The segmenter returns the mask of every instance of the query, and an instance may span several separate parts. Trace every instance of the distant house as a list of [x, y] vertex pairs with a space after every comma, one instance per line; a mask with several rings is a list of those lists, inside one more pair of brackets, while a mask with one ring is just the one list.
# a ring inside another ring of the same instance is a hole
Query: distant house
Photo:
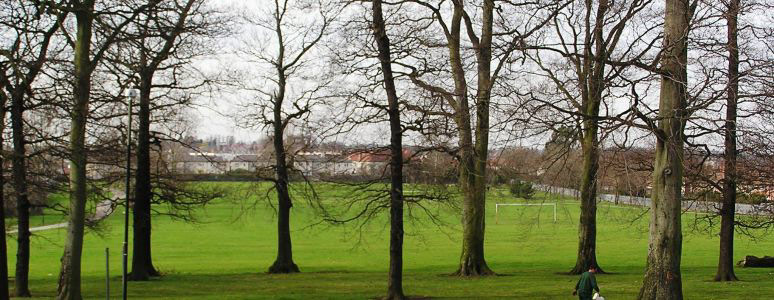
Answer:
[[367, 176], [375, 175], [379, 175], [385, 172], [386, 168], [390, 161], [390, 153], [383, 151], [381, 152], [356, 152], [349, 155], [348, 158], [353, 163], [354, 173]]
[[294, 167], [306, 176], [333, 175], [352, 175], [356, 170], [353, 163], [339, 153], [304, 152], [302, 152], [295, 155], [294, 160]]
[[258, 155], [237, 155], [228, 162], [228, 171], [242, 170], [251, 171], [251, 172], [255, 171], [259, 168], [262, 168], [271, 165], [271, 162], [270, 162]]
[[185, 155], [174, 164], [178, 172], [193, 174], [221, 174], [227, 172], [227, 162], [222, 157], [211, 155]]

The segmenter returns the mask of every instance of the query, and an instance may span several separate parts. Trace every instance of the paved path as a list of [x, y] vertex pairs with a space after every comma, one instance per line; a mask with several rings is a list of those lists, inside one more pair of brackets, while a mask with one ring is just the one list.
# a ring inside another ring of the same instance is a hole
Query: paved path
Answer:
[[[108, 200], [104, 200], [97, 205], [95, 213], [93, 216], [87, 217], [87, 220], [91, 222], [95, 222], [103, 219], [109, 216], [113, 212], [113, 208], [112, 204], [119, 199], [124, 199], [124, 192], [116, 190], [111, 190], [113, 195], [112, 199]], [[42, 226], [32, 227], [28, 230], [32, 232], [48, 230], [52, 229], [65, 228], [69, 225], [66, 221], [62, 223], [53, 224]], [[14, 230], [7, 231], [6, 234], [14, 234], [18, 232], [18, 229], [12, 229]]]

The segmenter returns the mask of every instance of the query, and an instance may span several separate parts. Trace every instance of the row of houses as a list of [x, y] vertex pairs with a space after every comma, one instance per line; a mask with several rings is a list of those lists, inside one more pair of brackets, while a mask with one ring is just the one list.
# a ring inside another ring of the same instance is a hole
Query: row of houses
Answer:
[[[373, 175], [384, 171], [389, 161], [389, 154], [384, 152], [370, 152], [362, 151], [349, 153], [327, 152], [300, 152], [288, 157], [288, 163], [306, 176], [331, 175]], [[188, 174], [221, 174], [239, 171], [253, 172], [271, 168], [275, 163], [273, 156], [250, 155], [237, 155], [214, 153], [189, 153], [174, 160], [174, 165], [177, 172]]]

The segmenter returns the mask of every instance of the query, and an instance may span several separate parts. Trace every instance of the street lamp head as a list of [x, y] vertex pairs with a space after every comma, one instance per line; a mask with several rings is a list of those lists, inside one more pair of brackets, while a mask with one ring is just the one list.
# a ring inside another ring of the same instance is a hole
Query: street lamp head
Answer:
[[134, 88], [130, 88], [126, 90], [126, 96], [131, 99], [134, 99], [138, 97], [139, 95], [139, 90]]

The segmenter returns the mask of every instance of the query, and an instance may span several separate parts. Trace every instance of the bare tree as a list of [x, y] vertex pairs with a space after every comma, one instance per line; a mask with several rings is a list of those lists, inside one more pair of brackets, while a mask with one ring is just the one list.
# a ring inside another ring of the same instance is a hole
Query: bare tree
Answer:
[[10, 1], [4, 5], [3, 9], [8, 11], [1, 23], [9, 29], [13, 37], [6, 56], [9, 65], [8, 72], [0, 75], [11, 101], [11, 116], [13, 143], [12, 167], [13, 171], [13, 184], [15, 192], [18, 223], [17, 254], [14, 295], [18, 297], [30, 297], [29, 282], [30, 238], [29, 224], [30, 204], [28, 192], [27, 151], [24, 114], [29, 105], [27, 98], [31, 98], [34, 92], [34, 84], [49, 58], [49, 48], [61, 23], [66, 16], [66, 12], [61, 12], [49, 14], [33, 2], [17, 1]]
[[373, 22], [373, 31], [379, 54], [378, 55], [384, 80], [384, 88], [387, 94], [390, 129], [390, 220], [390, 264], [386, 299], [405, 299], [402, 286], [403, 248], [403, 151], [402, 139], [403, 130], [401, 125], [399, 103], [391, 63], [390, 43], [382, 11], [382, 0], [374, 0], [372, 4]]
[[[528, 105], [531, 111], [548, 108], [569, 116], [578, 128], [578, 137], [582, 152], [580, 183], [581, 212], [579, 226], [579, 245], [576, 263], [570, 274], [581, 274], [592, 266], [602, 272], [596, 258], [596, 198], [598, 183], [599, 162], [601, 139], [600, 127], [606, 116], [600, 115], [600, 109], [605, 109], [604, 97], [613, 95], [612, 88], [619, 84], [620, 78], [627, 66], [608, 66], [608, 62], [611, 58], [620, 60], [620, 56], [635, 56], [639, 54], [620, 42], [626, 38], [627, 23], [651, 4], [650, 0], [625, 1], [617, 3], [602, 1], [584, 1], [567, 7], [556, 17], [551, 31], [540, 44], [532, 46], [536, 51], [527, 57], [541, 70], [538, 74], [557, 89], [544, 88], [530, 92], [533, 103]], [[530, 115], [530, 123], [538, 121], [545, 123], [550, 127], [555, 127], [558, 119], [554, 114], [548, 114], [545, 120]], [[558, 61], [550, 60], [551, 56], [558, 56]], [[541, 98], [541, 94], [546, 94], [545, 99]], [[639, 39], [643, 37], [634, 35]]]
[[[454, 125], [441, 135], [457, 139], [456, 149], [452, 151], [459, 161], [459, 183], [463, 197], [462, 213], [463, 241], [459, 267], [455, 273], [461, 276], [477, 276], [495, 274], [486, 263], [484, 252], [485, 213], [487, 171], [491, 127], [490, 122], [493, 92], [500, 76], [513, 65], [512, 53], [524, 48], [525, 40], [548, 22], [558, 9], [568, 4], [563, 1], [520, 3], [503, 2], [496, 6], [495, 1], [485, 0], [481, 5], [467, 6], [465, 1], [457, 1], [433, 3], [419, 0], [411, 0], [402, 24], [415, 29], [401, 45], [400, 50], [404, 54], [395, 58], [394, 63], [401, 67], [396, 73], [408, 78], [420, 91], [422, 102], [411, 104], [408, 108], [436, 119], [452, 120]], [[468, 83], [469, 75], [477, 78], [475, 85]]]
[[[64, 252], [62, 257], [57, 299], [82, 299], [81, 290], [81, 259], [83, 244], [85, 217], [85, 207], [87, 199], [86, 165], [87, 161], [86, 130], [90, 99], [92, 74], [99, 63], [124, 27], [132, 21], [143, 10], [159, 1], [154, 1], [130, 8], [128, 15], [120, 15], [125, 7], [112, 7], [101, 2], [99, 8], [95, 0], [74, 0], [62, 5], [47, 3], [49, 9], [69, 12], [76, 20], [74, 39], [70, 33], [71, 28], [66, 27], [67, 22], [60, 22], [61, 28], [65, 34], [67, 41], [73, 49], [73, 100], [70, 115], [71, 122], [69, 147], [70, 159], [70, 199], [68, 227], [65, 242]], [[114, 17], [115, 25], [112, 29], [102, 33], [101, 43], [92, 48], [95, 19], [110, 23], [109, 17]]]
[[737, 115], [737, 106], [739, 90], [739, 58], [738, 35], [738, 18], [741, 0], [729, 0], [726, 13], [727, 31], [728, 65], [727, 103], [726, 110], [724, 139], [725, 137], [724, 158], [723, 203], [720, 212], [721, 218], [719, 259], [717, 272], [714, 278], [715, 281], [737, 281], [733, 268], [734, 221], [736, 208], [737, 188], [737, 174], [736, 170], [737, 158], [737, 135], [736, 131]]
[[[269, 268], [269, 273], [290, 273], [299, 272], [298, 266], [294, 263], [290, 230], [290, 211], [293, 205], [289, 189], [290, 173], [293, 168], [288, 156], [288, 145], [285, 140], [289, 126], [308, 117], [314, 106], [321, 102], [320, 91], [326, 84], [327, 79], [318, 74], [320, 81], [316, 82], [308, 81], [315, 75], [309, 75], [314, 65], [314, 50], [325, 35], [335, 13], [335, 7], [327, 1], [289, 0], [274, 0], [270, 11], [265, 14], [268, 18], [257, 17], [248, 21], [262, 30], [253, 33], [255, 41], [270, 43], [274, 48], [261, 44], [244, 52], [259, 64], [270, 68], [271, 75], [263, 77], [263, 86], [253, 89], [257, 94], [255, 101], [251, 103], [248, 123], [258, 127], [269, 127], [273, 144], [274, 166], [274, 177], [272, 181], [276, 190], [278, 200], [277, 231], [278, 245], [276, 261]], [[298, 17], [305, 12], [312, 13], [313, 17]]]
[[[770, 79], [772, 49], [770, 45], [771, 26], [757, 17], [744, 12], [770, 9], [772, 5], [765, 2], [729, 0], [701, 2], [703, 10], [698, 13], [695, 33], [691, 40], [691, 45], [700, 56], [696, 62], [700, 80], [710, 83], [701, 96], [715, 103], [703, 110], [702, 122], [694, 122], [690, 128], [694, 136], [703, 136], [703, 142], [693, 142], [689, 160], [690, 188], [686, 187], [690, 197], [712, 202], [707, 204], [714, 207], [716, 213], [703, 218], [711, 227], [719, 216], [720, 235], [718, 268], [714, 278], [717, 281], [735, 281], [733, 250], [735, 232], [745, 235], [756, 235], [748, 229], [768, 227], [771, 223], [768, 209], [760, 209], [737, 217], [736, 202], [755, 203], [766, 189], [766, 175], [759, 166], [769, 154], [760, 150], [760, 142], [770, 139], [767, 118], [770, 113], [768, 105], [772, 96], [765, 83]], [[726, 31], [726, 36], [717, 36], [719, 31]]]
[[[154, 197], [159, 198], [157, 193], [153, 192], [152, 180], [154, 176], [164, 176], [160, 174], [152, 174], [152, 166], [151, 147], [154, 143], [160, 147], [165, 134], [150, 130], [165, 122], [174, 123], [175, 114], [170, 114], [165, 111], [190, 105], [193, 99], [186, 93], [206, 85], [212, 79], [206, 78], [197, 83], [190, 78], [195, 78], [198, 72], [191, 66], [194, 58], [210, 54], [208, 39], [225, 31], [223, 27], [230, 23], [208, 7], [209, 0], [178, 0], [164, 2], [142, 13], [135, 21], [128, 25], [121, 37], [124, 42], [116, 49], [112, 49], [107, 59], [113, 66], [107, 66], [116, 76], [116, 80], [135, 81], [140, 92], [136, 172], [133, 213], [133, 241], [132, 270], [129, 276], [129, 280], [143, 281], [160, 274], [153, 265], [151, 251], [151, 205]], [[170, 186], [157, 182], [156, 190]], [[166, 115], [152, 118], [153, 113]], [[119, 86], [126, 84], [119, 82]]]

